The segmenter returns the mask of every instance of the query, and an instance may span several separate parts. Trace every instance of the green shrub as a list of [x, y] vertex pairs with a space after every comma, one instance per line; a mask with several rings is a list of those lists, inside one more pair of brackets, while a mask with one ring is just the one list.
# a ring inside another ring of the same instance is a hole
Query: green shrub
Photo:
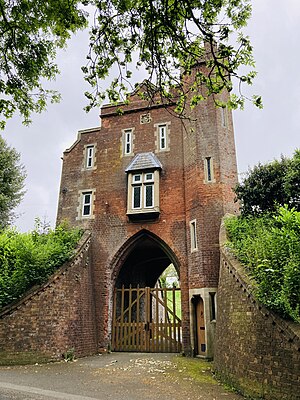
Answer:
[[298, 148], [295, 152], [292, 158], [283, 157], [279, 160], [275, 160], [264, 165], [259, 164], [249, 170], [244, 180], [236, 186], [234, 190], [236, 195], [236, 199], [239, 200], [241, 215], [260, 215], [266, 212], [274, 212], [278, 206], [282, 206], [287, 203], [289, 207], [293, 207], [300, 212], [300, 151]]
[[80, 238], [83, 233], [78, 229], [71, 229], [65, 224], [60, 225], [53, 230], [49, 229], [45, 232], [41, 230], [41, 223], [37, 221], [36, 228], [33, 232], [27, 233], [19, 233], [13, 229], [6, 229], [0, 233], [0, 308], [18, 299], [29, 289], [34, 286], [44, 283], [53, 272], [74, 254], [74, 249]]
[[257, 281], [256, 296], [261, 302], [284, 317], [300, 322], [300, 213], [293, 209], [289, 210], [286, 205], [285, 207], [280, 207], [275, 213], [264, 214], [260, 216], [249, 216], [231, 217], [226, 219], [225, 223], [230, 244], [238, 258], [247, 268], [250, 275]]

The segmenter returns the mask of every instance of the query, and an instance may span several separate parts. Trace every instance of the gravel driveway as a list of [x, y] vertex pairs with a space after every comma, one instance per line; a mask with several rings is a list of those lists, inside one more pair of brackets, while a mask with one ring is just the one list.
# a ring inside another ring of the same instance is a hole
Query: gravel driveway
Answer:
[[149, 399], [162, 400], [196, 400], [200, 399], [207, 400], [237, 400], [243, 397], [225, 390], [213, 377], [210, 371], [210, 364], [198, 359], [192, 359], [166, 354], [120, 353], [94, 356], [80, 359], [74, 362], [65, 362], [27, 366], [0, 367], [0, 400], [48, 400], [52, 399], [75, 400], [145, 400]]

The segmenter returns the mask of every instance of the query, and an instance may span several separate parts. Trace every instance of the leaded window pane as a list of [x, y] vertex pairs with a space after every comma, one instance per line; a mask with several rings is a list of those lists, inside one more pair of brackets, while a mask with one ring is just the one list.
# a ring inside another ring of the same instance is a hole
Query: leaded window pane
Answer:
[[153, 207], [153, 185], [146, 185], [145, 188], [145, 207]]
[[152, 181], [153, 179], [153, 173], [147, 173], [145, 176], [145, 181]]
[[133, 208], [141, 208], [141, 186], [135, 186], [133, 189]]
[[84, 197], [84, 203], [85, 205], [90, 204], [91, 199], [91, 195], [89, 194], [85, 194]]
[[85, 216], [90, 215], [90, 205], [84, 205], [83, 210], [83, 215]]
[[136, 184], [136, 182], [141, 182], [141, 175], [135, 175], [133, 176], [133, 180]]

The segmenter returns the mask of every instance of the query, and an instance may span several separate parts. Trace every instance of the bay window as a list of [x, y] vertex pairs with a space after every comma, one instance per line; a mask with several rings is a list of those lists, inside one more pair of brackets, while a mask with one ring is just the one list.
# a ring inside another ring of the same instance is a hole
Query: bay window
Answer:
[[130, 219], [142, 219], [157, 218], [160, 212], [159, 205], [159, 186], [160, 170], [163, 168], [160, 162], [154, 153], [141, 153], [137, 154], [126, 169], [128, 186], [127, 184], [127, 214]]

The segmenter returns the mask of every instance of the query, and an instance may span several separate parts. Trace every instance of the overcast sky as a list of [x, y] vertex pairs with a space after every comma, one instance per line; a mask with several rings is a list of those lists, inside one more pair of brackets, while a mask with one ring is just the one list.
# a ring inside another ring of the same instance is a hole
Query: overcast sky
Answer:
[[[239, 173], [243, 173], [259, 162], [265, 163], [283, 155], [291, 156], [296, 148], [300, 148], [300, 4], [299, 0], [253, 0], [253, 15], [247, 29], [252, 41], [258, 76], [251, 90], [252, 94], [261, 94], [263, 98], [264, 110], [257, 110], [250, 104], [246, 105], [245, 111], [234, 111], [234, 118], [236, 145]], [[87, 35], [81, 33], [71, 40], [67, 50], [59, 53], [58, 62], [61, 73], [51, 87], [59, 90], [63, 98], [60, 104], [50, 105], [47, 112], [33, 117], [33, 123], [27, 128], [23, 126], [18, 118], [9, 121], [5, 130], [2, 134], [9, 144], [16, 148], [21, 154], [21, 159], [27, 171], [26, 188], [27, 192], [17, 212], [20, 215], [15, 224], [20, 231], [27, 231], [33, 229], [35, 217], [46, 218], [54, 227], [56, 216], [61, 169], [61, 158], [63, 151], [75, 141], [78, 130], [93, 127], [99, 125], [98, 109], [87, 114], [82, 110], [86, 102], [83, 93], [89, 87], [84, 83], [80, 67], [84, 64], [88, 46]]]

